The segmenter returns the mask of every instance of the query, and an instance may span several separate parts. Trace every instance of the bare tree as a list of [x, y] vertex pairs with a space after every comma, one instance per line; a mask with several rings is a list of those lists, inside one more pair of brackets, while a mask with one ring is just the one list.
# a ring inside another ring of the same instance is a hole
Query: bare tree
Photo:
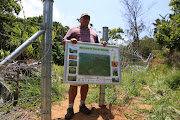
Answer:
[[123, 6], [125, 10], [124, 14], [123, 12], [125, 19], [126, 19], [129, 26], [129, 29], [127, 31], [128, 35], [133, 38], [134, 41], [133, 44], [134, 49], [137, 50], [139, 47], [139, 37], [142, 32], [143, 31], [145, 27], [142, 16], [144, 13], [142, 5], [143, 4], [139, 1], [141, 0], [121, 0]]

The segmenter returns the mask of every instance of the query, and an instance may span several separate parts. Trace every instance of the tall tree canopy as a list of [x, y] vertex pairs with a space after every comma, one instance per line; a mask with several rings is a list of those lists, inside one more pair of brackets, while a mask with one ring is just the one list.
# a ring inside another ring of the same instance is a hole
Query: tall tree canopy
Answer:
[[169, 18], [161, 18], [164, 20], [156, 20], [156, 24], [157, 22], [159, 23], [154, 25], [156, 25], [157, 33], [155, 34], [155, 38], [160, 45], [170, 49], [170, 54], [172, 54], [174, 50], [180, 51], [180, 1], [178, 0], [171, 0], [170, 4], [168, 5], [173, 8], [170, 9], [175, 13], [169, 15]]

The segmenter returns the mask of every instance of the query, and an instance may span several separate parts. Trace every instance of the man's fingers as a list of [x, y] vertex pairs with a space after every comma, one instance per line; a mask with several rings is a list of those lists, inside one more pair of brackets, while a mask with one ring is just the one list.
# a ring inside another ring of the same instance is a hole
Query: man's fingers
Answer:
[[71, 40], [72, 44], [76, 44], [77, 43], [77, 39], [73, 38]]
[[101, 44], [103, 44], [104, 48], [106, 46], [107, 42], [106, 41], [102, 41]]

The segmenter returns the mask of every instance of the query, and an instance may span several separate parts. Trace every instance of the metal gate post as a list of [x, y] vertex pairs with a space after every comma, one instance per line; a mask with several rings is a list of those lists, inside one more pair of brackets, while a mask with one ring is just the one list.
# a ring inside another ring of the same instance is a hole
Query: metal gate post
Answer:
[[[99, 98], [99, 106], [103, 106], [105, 101], [105, 85], [100, 85], [100, 89]], [[103, 39], [102, 40], [107, 42], [108, 40], [108, 27], [103, 27]]]
[[52, 60], [51, 62], [52, 50], [52, 30], [53, 22], [52, 18], [53, 14], [53, 0], [43, 0], [43, 23], [45, 31], [45, 32], [42, 37], [42, 57], [41, 74], [41, 120], [51, 120], [51, 66]]

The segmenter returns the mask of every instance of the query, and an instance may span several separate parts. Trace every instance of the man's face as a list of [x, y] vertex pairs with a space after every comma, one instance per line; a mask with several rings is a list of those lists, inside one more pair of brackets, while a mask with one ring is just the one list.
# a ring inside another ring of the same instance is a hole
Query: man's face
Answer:
[[88, 16], [83, 16], [82, 18], [81, 16], [80, 23], [81, 21], [81, 26], [84, 27], [88, 27], [89, 21], [90, 21], [90, 17]]

